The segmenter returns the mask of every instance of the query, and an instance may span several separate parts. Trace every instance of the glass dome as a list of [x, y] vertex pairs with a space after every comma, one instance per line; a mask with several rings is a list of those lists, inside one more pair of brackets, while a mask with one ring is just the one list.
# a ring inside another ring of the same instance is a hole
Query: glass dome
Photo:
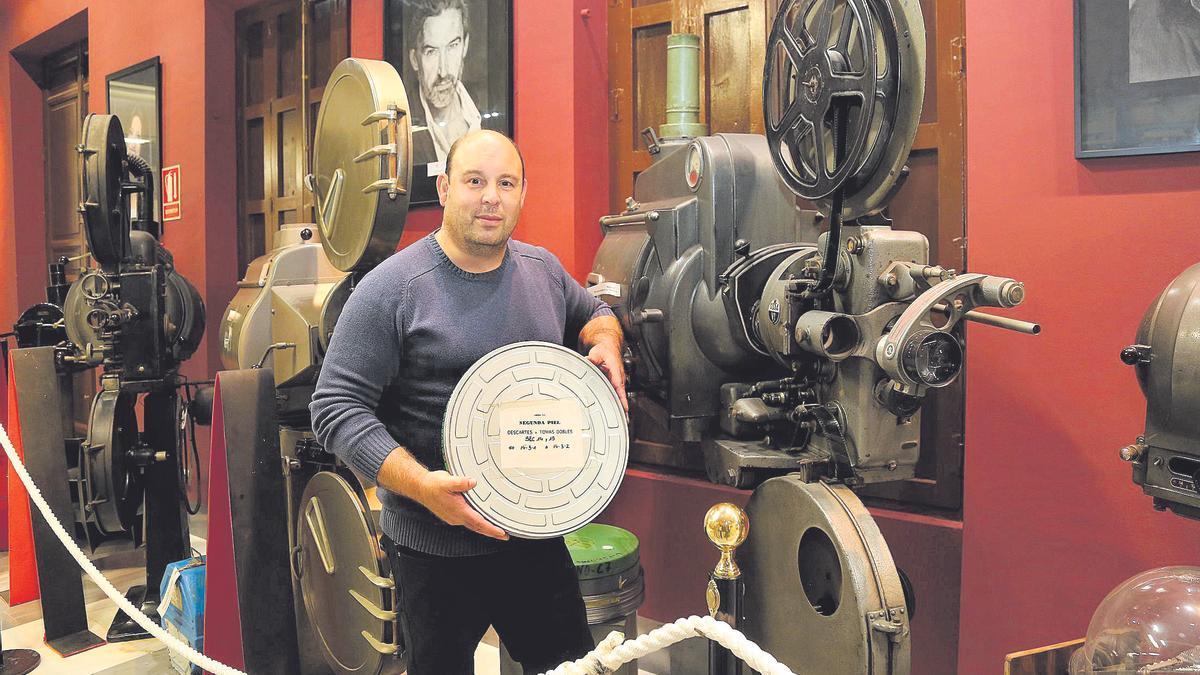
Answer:
[[1070, 675], [1098, 673], [1200, 673], [1200, 567], [1177, 566], [1153, 569], [1134, 576], [1118, 586], [1104, 598], [1091, 619], [1084, 645], [1073, 654], [1070, 664]]

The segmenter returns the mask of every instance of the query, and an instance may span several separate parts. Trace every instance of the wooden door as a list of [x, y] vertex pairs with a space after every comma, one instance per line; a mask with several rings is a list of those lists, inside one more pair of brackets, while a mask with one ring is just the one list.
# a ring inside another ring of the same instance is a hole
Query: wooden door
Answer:
[[312, 197], [303, 188], [303, 177], [309, 172], [312, 135], [324, 86], [332, 68], [349, 54], [349, 0], [277, 0], [240, 11], [236, 18], [239, 202], [238, 243], [239, 270], [274, 245], [274, 233], [287, 223], [312, 222]]
[[[45, 223], [47, 264], [67, 258], [67, 281], [74, 281], [88, 264], [86, 239], [79, 209], [81, 198], [81, 162], [77, 147], [81, 141], [83, 121], [87, 112], [87, 43], [79, 43], [49, 56], [43, 60], [41, 79], [43, 94]], [[68, 436], [83, 436], [87, 431], [92, 400], [96, 391], [96, 371], [89, 370], [66, 376], [71, 384], [66, 402], [70, 423], [65, 431]]]
[[45, 202], [47, 263], [66, 257], [73, 260], [68, 270], [76, 277], [87, 249], [79, 213], [80, 193], [80, 158], [76, 149], [81, 140], [82, 122], [87, 112], [87, 94], [86, 47], [80, 43], [46, 58], [43, 64], [43, 107], [45, 162]]

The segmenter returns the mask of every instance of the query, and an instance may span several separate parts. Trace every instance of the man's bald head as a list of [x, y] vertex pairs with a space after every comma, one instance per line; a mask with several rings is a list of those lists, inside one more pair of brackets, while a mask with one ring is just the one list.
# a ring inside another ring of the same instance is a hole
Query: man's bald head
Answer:
[[519, 148], [511, 138], [493, 130], [483, 129], [468, 132], [453, 142], [445, 159], [445, 175], [450, 176], [453, 159], [457, 150], [463, 145], [486, 139], [503, 139], [514, 149], [520, 161], [522, 183], [526, 180], [525, 175], [525, 163]]

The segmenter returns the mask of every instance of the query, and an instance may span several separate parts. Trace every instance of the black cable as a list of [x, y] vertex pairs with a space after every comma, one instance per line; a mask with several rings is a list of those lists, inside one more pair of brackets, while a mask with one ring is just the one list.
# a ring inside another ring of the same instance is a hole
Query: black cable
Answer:
[[[802, 293], [802, 297], [811, 298], [823, 295], [831, 289], [836, 275], [836, 269], [840, 247], [843, 205], [845, 188], [843, 184], [833, 192], [831, 206], [830, 223], [825, 250], [823, 265], [816, 283]], [[834, 115], [834, 133], [835, 165], [840, 169], [844, 158], [849, 112], [845, 104], [835, 102]], [[819, 133], [821, 129], [815, 129], [813, 133]], [[820, 157], [817, 161], [824, 161]]]
[[[182, 410], [183, 416], [183, 425], [176, 428], [176, 446], [179, 450], [178, 490], [186, 511], [190, 515], [197, 515], [201, 510], [203, 501], [202, 486], [202, 477], [200, 471], [200, 463], [196, 444], [194, 428], [191, 418], [191, 410], [192, 401], [189, 384], [186, 380], [181, 385], [184, 392], [185, 404]], [[188, 426], [191, 426], [192, 451], [194, 460], [196, 476], [197, 498], [195, 505], [193, 506], [188, 493], [192, 468], [188, 455]]]
[[195, 426], [196, 428], [195, 418], [192, 412], [193, 400], [191, 396], [191, 390], [189, 384], [185, 382], [185, 396], [188, 406], [188, 411], [187, 422], [190, 435], [196, 476], [197, 498], [197, 503], [196, 507], [197, 511], [201, 510], [203, 502], [203, 489], [201, 465], [198, 450], [198, 445]]

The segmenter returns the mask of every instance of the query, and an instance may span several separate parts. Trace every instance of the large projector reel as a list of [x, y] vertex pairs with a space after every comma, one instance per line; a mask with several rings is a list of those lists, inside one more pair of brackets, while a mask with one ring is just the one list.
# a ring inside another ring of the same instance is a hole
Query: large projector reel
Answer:
[[831, 195], [844, 187], [843, 217], [852, 220], [879, 212], [897, 188], [918, 127], [924, 93], [925, 35], [921, 9], [915, 0], [787, 0], [777, 14], [768, 41], [765, 67], [763, 109], [771, 155], [781, 178], [798, 195], [814, 202], [829, 216]]

